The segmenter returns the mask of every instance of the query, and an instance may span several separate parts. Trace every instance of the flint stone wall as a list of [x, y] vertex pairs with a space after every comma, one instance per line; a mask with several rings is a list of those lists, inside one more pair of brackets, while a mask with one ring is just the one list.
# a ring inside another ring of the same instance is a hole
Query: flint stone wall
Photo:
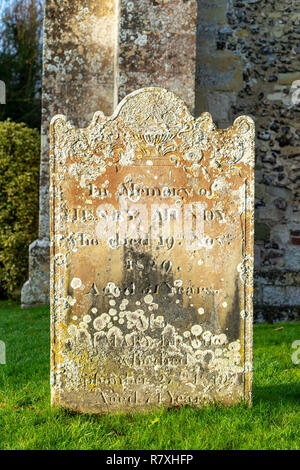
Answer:
[[299, 69], [300, 49], [300, 2], [292, 0], [221, 0], [209, 2], [200, 0], [198, 18], [199, 22], [196, 85], [196, 114], [208, 109], [220, 127], [227, 127], [238, 114], [251, 115], [256, 124], [255, 229], [255, 309], [257, 322], [300, 319], [300, 282], [299, 277], [300, 255], [300, 206], [299, 202], [300, 136], [300, 73]]

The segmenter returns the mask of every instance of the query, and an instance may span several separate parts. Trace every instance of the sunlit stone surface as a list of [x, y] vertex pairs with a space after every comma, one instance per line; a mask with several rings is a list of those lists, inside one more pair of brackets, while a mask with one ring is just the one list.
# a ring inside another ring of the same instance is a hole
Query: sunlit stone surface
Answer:
[[195, 120], [183, 102], [172, 93], [160, 88], [146, 88], [128, 95], [119, 105], [111, 118], [97, 112], [88, 128], [76, 129], [60, 114], [51, 123], [51, 232], [52, 382], [52, 403], [85, 412], [107, 412], [189, 404], [197, 406], [214, 401], [230, 404], [242, 399], [251, 402], [252, 365], [253, 222], [254, 123], [249, 117], [240, 117], [226, 130], [217, 130], [208, 113]]

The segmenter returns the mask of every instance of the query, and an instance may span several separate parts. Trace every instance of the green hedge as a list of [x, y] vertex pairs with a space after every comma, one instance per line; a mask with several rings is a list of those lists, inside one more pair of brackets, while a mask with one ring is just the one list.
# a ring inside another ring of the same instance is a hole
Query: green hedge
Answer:
[[39, 184], [40, 136], [37, 130], [31, 129], [22, 123], [16, 123], [9, 120], [0, 123], [0, 297], [11, 297], [20, 288], [27, 277], [28, 269], [28, 245], [37, 238], [38, 230]]

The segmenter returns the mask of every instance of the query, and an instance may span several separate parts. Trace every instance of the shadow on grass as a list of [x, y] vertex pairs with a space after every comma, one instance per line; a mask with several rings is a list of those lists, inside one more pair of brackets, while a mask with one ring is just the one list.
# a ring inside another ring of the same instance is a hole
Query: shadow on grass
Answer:
[[0, 310], [11, 309], [16, 309], [20, 308], [20, 302], [16, 301], [17, 300], [8, 299], [2, 300], [4, 299], [0, 299]]
[[253, 405], [259, 404], [257, 402], [271, 403], [275, 404], [284, 403], [299, 404], [300, 400], [300, 382], [296, 383], [288, 384], [288, 383], [272, 385], [260, 386], [253, 386]]

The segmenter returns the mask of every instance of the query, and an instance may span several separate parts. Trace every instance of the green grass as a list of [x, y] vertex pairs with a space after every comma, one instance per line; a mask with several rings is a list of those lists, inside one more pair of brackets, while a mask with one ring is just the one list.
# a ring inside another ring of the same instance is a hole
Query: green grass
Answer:
[[[300, 338], [300, 323], [287, 323], [272, 325], [259, 325], [254, 327], [254, 406], [241, 405], [228, 408], [221, 406], [209, 406], [199, 409], [184, 407], [178, 410], [161, 410], [146, 414], [123, 414], [99, 416], [74, 414], [64, 410], [50, 408], [49, 378], [49, 308], [38, 307], [23, 311], [15, 302], [0, 302], [0, 339], [6, 343], [7, 356], [6, 365], [0, 365], [0, 449], [150, 449], [154, 450], [205, 449], [300, 449], [300, 365], [294, 365], [290, 357], [294, 351], [291, 347], [292, 342]], [[275, 331], [282, 325], [284, 329]]]

